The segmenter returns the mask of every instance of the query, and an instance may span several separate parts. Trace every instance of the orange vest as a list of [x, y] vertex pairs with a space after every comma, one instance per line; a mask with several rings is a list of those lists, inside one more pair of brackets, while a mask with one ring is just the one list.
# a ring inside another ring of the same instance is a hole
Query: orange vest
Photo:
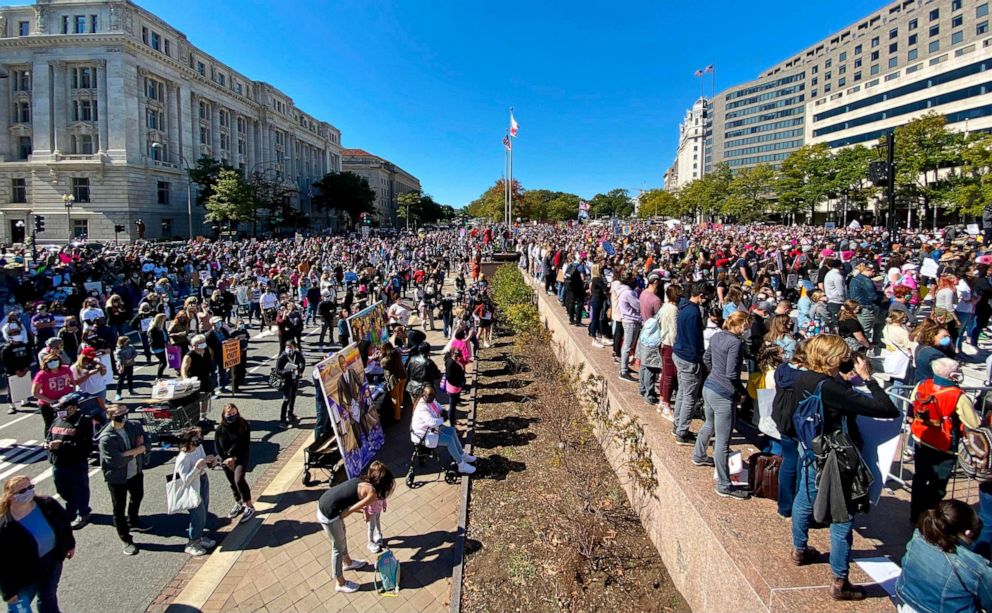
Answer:
[[932, 379], [927, 379], [919, 384], [912, 409], [911, 432], [915, 440], [937, 450], [952, 453], [954, 449], [955, 429], [960, 428], [956, 416], [956, 408], [963, 391], [957, 387], [943, 387], [935, 384]]

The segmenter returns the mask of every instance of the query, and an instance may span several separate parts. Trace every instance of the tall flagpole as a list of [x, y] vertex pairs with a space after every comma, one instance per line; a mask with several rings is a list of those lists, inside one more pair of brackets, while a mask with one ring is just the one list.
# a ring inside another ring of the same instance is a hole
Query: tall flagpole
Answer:
[[714, 63], [711, 72], [711, 100], [713, 100], [715, 96], [715, 65]]
[[[511, 137], [508, 153], [508, 167], [509, 171], [508, 192], [508, 207], [507, 226], [508, 228], [512, 226], [512, 196], [513, 174], [513, 170], [512, 157], [513, 153], [512, 138], [512, 134]], [[510, 106], [510, 115], [512, 119], [513, 108]], [[512, 130], [512, 126], [511, 124], [510, 130]]]
[[508, 158], [509, 152], [504, 140], [504, 168], [503, 172], [504, 200], [503, 215], [505, 224], [506, 221], [508, 208], [508, 190], [507, 186], [508, 174]]

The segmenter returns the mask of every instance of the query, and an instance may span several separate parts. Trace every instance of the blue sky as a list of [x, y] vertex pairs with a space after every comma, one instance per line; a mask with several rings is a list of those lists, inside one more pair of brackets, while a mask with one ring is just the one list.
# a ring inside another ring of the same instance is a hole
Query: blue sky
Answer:
[[799, 2], [795, 0], [713, 1], [546, 2], [325, 0], [137, 0], [181, 31], [195, 44], [252, 78], [269, 82], [288, 93], [300, 108], [341, 128], [344, 146], [362, 148], [389, 159], [419, 177], [425, 190], [441, 202], [460, 207], [476, 197], [502, 174], [502, 139], [512, 105], [521, 127], [514, 151], [514, 174], [526, 188], [546, 188], [572, 192], [587, 198], [616, 187], [658, 187], [674, 154], [679, 120], [700, 91], [694, 70], [715, 63], [717, 89], [755, 77], [760, 71], [882, 6], [865, 0]]

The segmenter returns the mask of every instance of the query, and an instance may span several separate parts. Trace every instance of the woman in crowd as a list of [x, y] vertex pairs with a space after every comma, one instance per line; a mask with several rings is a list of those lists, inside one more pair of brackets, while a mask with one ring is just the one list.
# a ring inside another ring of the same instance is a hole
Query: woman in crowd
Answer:
[[79, 325], [78, 319], [74, 316], [70, 316], [65, 319], [63, 328], [58, 332], [58, 338], [62, 340], [63, 344], [63, 350], [70, 360], [75, 360], [78, 354], [82, 338], [82, 334]]
[[386, 341], [380, 349], [380, 363], [383, 369], [385, 389], [389, 394], [393, 405], [394, 419], [399, 420], [401, 416], [405, 398], [405, 390], [408, 378], [407, 372], [399, 353], [392, 344]]
[[[721, 496], [744, 500], [749, 497], [746, 491], [732, 488], [728, 464], [730, 436], [736, 420], [735, 405], [746, 393], [740, 378], [743, 362], [743, 334], [750, 326], [750, 315], [743, 311], [735, 311], [724, 321], [723, 329], [712, 338], [703, 358], [709, 373], [703, 385], [702, 394], [704, 404], [705, 422], [697, 435], [692, 461], [697, 466], [716, 466], [717, 478], [716, 493]], [[710, 438], [715, 434], [713, 459], [707, 456]]]
[[[901, 413], [871, 374], [867, 360], [852, 353], [846, 342], [839, 335], [821, 334], [809, 340], [806, 349], [806, 371], [800, 372], [793, 385], [795, 402], [820, 392], [823, 418], [822, 433], [831, 436], [846, 428], [846, 421], [860, 415], [877, 418], [888, 419], [899, 417]], [[817, 469], [813, 450], [799, 448], [800, 463], [798, 488], [792, 511], [793, 562], [797, 565], [808, 565], [819, 558], [820, 553], [808, 545], [808, 534], [813, 517], [813, 504], [817, 490]], [[862, 600], [867, 595], [862, 587], [851, 585], [848, 579], [854, 525], [848, 508], [847, 521], [835, 521], [830, 524], [830, 565], [834, 577], [831, 594], [835, 600]], [[860, 379], [870, 392], [869, 397], [853, 389], [849, 381]], [[838, 375], [846, 382], [837, 381]]]
[[280, 412], [280, 425], [284, 428], [290, 428], [296, 420], [295, 411], [295, 402], [300, 380], [305, 367], [305, 361], [302, 353], [298, 351], [297, 342], [293, 339], [287, 339], [284, 350], [279, 354], [275, 368], [282, 380], [282, 388], [283, 400]]
[[221, 420], [217, 427], [215, 435], [215, 450], [231, 487], [235, 502], [234, 506], [227, 516], [232, 519], [239, 516], [243, 520], [251, 519], [255, 511], [250, 488], [246, 480], [245, 475], [249, 468], [251, 436], [249, 422], [244, 418], [235, 404], [229, 403], [224, 407]]
[[659, 312], [658, 316], [660, 325], [662, 366], [659, 389], [659, 407], [663, 417], [669, 421], [674, 422], [674, 412], [672, 406], [672, 396], [674, 391], [676, 378], [676, 368], [672, 356], [676, 338], [677, 328], [678, 303], [682, 295], [681, 287], [675, 283], [668, 285], [665, 291], [666, 301]]
[[158, 363], [158, 368], [156, 378], [161, 380], [168, 365], [167, 358], [166, 349], [168, 341], [168, 336], [165, 330], [166, 316], [164, 313], [159, 313], [154, 316], [147, 333], [150, 350]]
[[781, 347], [786, 361], [791, 360], [796, 348], [797, 342], [792, 333], [792, 321], [789, 315], [784, 314], [782, 315], [774, 315], [771, 320], [771, 324], [768, 332], [765, 337], [765, 341]]
[[729, 290], [722, 304], [722, 317], [725, 321], [735, 312], [742, 310], [746, 312], [746, 308], [743, 303], [743, 294], [740, 287], [736, 285], [732, 285]]
[[204, 536], [209, 504], [209, 481], [205, 472], [215, 464], [215, 456], [207, 456], [204, 450], [202, 434], [199, 428], [192, 428], [180, 434], [179, 445], [180, 451], [174, 463], [173, 477], [182, 480], [186, 488], [192, 488], [200, 500], [200, 504], [189, 511], [190, 522], [188, 529], [189, 540], [185, 548], [187, 554], [196, 557], [205, 555], [217, 543]]
[[64, 560], [74, 558], [76, 545], [67, 514], [61, 505], [53, 498], [36, 495], [31, 479], [22, 475], [15, 475], [7, 480], [0, 495], [0, 554], [0, 591], [10, 613], [30, 613], [32, 601], [36, 599], [38, 613], [56, 613], [60, 611], [57, 595]]
[[839, 322], [838, 327], [839, 334], [853, 351], [863, 350], [867, 350], [871, 348], [871, 344], [866, 335], [863, 327], [858, 317], [862, 307], [858, 302], [849, 299], [842, 304], [838, 315]]
[[459, 356], [458, 352], [452, 349], [445, 356], [445, 374], [444, 379], [445, 391], [449, 396], [448, 420], [450, 425], [454, 426], [457, 420], [456, 410], [460, 400], [460, 394], [466, 383], [466, 376], [465, 369], [459, 360]]
[[414, 409], [411, 425], [411, 439], [416, 445], [422, 441], [428, 447], [434, 447], [439, 443], [446, 446], [453, 461], [457, 463], [457, 470], [463, 474], [473, 474], [476, 470], [472, 463], [476, 461], [476, 457], [465, 452], [458, 438], [456, 430], [452, 427], [444, 424], [443, 410], [437, 401], [433, 384], [427, 383], [423, 387]]
[[76, 361], [71, 368], [73, 379], [78, 390], [95, 397], [103, 410], [106, 410], [106, 391], [107, 387], [104, 379], [107, 369], [99, 359], [99, 352], [92, 347], [84, 347]]
[[922, 515], [902, 560], [902, 572], [896, 585], [896, 592], [905, 604], [901, 609], [901, 613], [978, 613], [992, 610], [992, 569], [987, 560], [970, 551], [970, 546], [982, 531], [982, 523], [975, 511], [964, 502], [952, 499], [940, 502], [935, 509], [928, 510]]
[[346, 580], [343, 573], [347, 570], [356, 570], [366, 567], [367, 561], [354, 559], [349, 555], [344, 518], [357, 513], [377, 501], [385, 501], [393, 491], [395, 482], [393, 475], [387, 466], [379, 461], [373, 461], [362, 475], [332, 487], [322, 494], [317, 505], [316, 517], [331, 542], [332, 547], [331, 560], [331, 568], [335, 584], [335, 592], [354, 593], [360, 588], [357, 583]]
[[953, 314], [959, 323], [959, 330], [956, 342], [956, 351], [961, 352], [963, 342], [970, 339], [971, 331], [975, 323], [975, 302], [972, 291], [973, 275], [971, 272], [963, 274], [958, 278], [955, 290], [957, 294], [957, 303]]
[[168, 326], [169, 343], [179, 347], [181, 355], [185, 356], [188, 352], [190, 347], [191, 321], [187, 308], [179, 311]]
[[941, 275], [937, 282], [937, 290], [934, 297], [934, 311], [941, 308], [946, 314], [948, 330], [952, 339], [957, 339], [961, 329], [955, 313], [959, 302], [956, 289], [957, 285], [957, 280], [953, 275], [945, 273]]
[[602, 335], [603, 331], [600, 327], [601, 314], [606, 305], [607, 299], [607, 288], [605, 280], [602, 275], [601, 267], [597, 264], [594, 264], [591, 269], [591, 278], [589, 287], [590, 295], [590, 322], [588, 328], [588, 332], [595, 347], [605, 347], [602, 341]]
[[946, 352], [951, 349], [953, 344], [948, 330], [943, 326], [930, 318], [926, 318], [913, 331], [910, 338], [917, 343], [914, 354], [914, 362], [915, 366], [913, 383], [916, 384], [933, 377], [932, 365], [933, 361], [944, 357], [948, 357]]
[[32, 381], [32, 395], [37, 399], [41, 412], [44, 424], [44, 432], [46, 436], [55, 416], [54, 407], [62, 397], [75, 390], [75, 383], [70, 366], [62, 363], [60, 357], [54, 354], [49, 354], [41, 365], [41, 369], [36, 373]]
[[910, 339], [910, 334], [907, 327], [908, 313], [904, 311], [890, 311], [883, 329], [882, 338], [886, 352], [900, 352], [904, 358], [905, 367], [903, 371], [901, 364], [904, 360], [899, 360], [901, 372], [889, 373], [894, 375], [890, 382], [895, 385], [903, 385], [913, 381], [913, 357], [917, 343]]
[[787, 518], [791, 517], [793, 504], [796, 495], [799, 458], [799, 445], [792, 418], [794, 410], [798, 402], [794, 389], [795, 382], [801, 372], [805, 370], [807, 340], [803, 340], [797, 346], [791, 360], [777, 367], [773, 374], [775, 393], [773, 400], [772, 418], [780, 435], [780, 445], [782, 461], [780, 468], [778, 482], [778, 515]]

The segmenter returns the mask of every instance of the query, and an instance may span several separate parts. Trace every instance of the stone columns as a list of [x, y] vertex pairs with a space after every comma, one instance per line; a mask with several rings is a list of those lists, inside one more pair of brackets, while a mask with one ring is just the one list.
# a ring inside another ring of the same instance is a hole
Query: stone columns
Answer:
[[53, 92], [54, 134], [54, 153], [59, 154], [65, 154], [71, 152], [67, 128], [69, 109], [70, 88], [69, 69], [67, 63], [62, 61], [55, 61], [54, 66], [55, 71]]
[[[12, 84], [14, 80], [14, 75], [8, 66], [0, 66], [0, 70], [9, 75], [8, 79], [0, 79], [0, 104], [5, 105], [0, 110], [0, 161], [8, 161], [16, 159], [15, 145], [12, 141], [10, 134], [9, 127], [11, 123], [11, 114], [13, 109]], [[32, 106], [32, 118], [33, 120], [34, 110]]]
[[168, 147], [168, 154], [167, 161], [173, 163], [182, 165], [179, 157], [181, 152], [181, 140], [179, 134], [179, 112], [177, 106], [177, 85], [171, 81], [167, 81], [165, 85], [165, 104], [166, 108], [165, 113], [165, 132], [167, 133]]
[[108, 95], [107, 60], [98, 60], [97, 65], [96, 83], [98, 90], [98, 106], [97, 110], [99, 142], [98, 146], [99, 153], [105, 152], [108, 147], [108, 126], [109, 116]]
[[215, 159], [219, 159], [222, 157], [220, 143], [220, 130], [219, 117], [221, 108], [218, 103], [212, 103], [210, 106], [211, 111], [210, 118], [211, 142], [211, 156]]
[[32, 128], [33, 132], [32, 143], [34, 160], [49, 160], [53, 147], [52, 121], [52, 68], [49, 61], [43, 59], [35, 61], [31, 68], [33, 89], [32, 93], [33, 103]]

